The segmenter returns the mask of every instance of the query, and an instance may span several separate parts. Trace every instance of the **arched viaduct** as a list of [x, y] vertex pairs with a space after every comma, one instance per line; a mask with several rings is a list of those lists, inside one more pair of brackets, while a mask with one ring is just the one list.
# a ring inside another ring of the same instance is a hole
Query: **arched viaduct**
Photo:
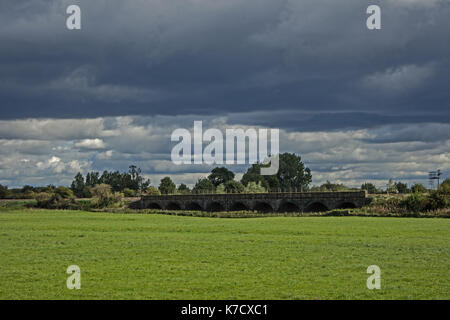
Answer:
[[159, 195], [143, 196], [140, 201], [140, 207], [144, 209], [187, 210], [212, 211], [242, 211], [244, 210], [262, 212], [315, 212], [326, 211], [334, 209], [356, 208], [361, 207], [367, 203], [366, 191], [350, 191], [348, 192], [314, 192], [292, 193], [270, 193], [248, 194], [206, 194], [184, 195]]

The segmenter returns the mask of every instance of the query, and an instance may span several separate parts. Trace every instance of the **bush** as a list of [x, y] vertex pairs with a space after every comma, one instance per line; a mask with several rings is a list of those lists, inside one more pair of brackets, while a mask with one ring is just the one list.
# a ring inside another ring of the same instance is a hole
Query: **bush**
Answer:
[[152, 186], [151, 185], [148, 189], [147, 187], [146, 193], [149, 195], [161, 195], [161, 192], [159, 191], [160, 190]]
[[45, 192], [41, 192], [36, 195], [35, 198], [37, 202], [37, 206], [42, 208], [46, 208], [47, 207], [50, 200], [52, 196], [52, 194]]
[[111, 186], [105, 184], [101, 184], [95, 186], [92, 190], [94, 197], [93, 204], [96, 208], [117, 207], [121, 205], [122, 203], [123, 194], [119, 192], [111, 192]]
[[7, 197], [8, 193], [8, 189], [7, 187], [0, 184], [0, 199], [3, 199]]
[[438, 191], [432, 191], [428, 197], [428, 203], [426, 209], [429, 210], [435, 210], [447, 208], [450, 206], [450, 195], [440, 190]]
[[422, 212], [426, 210], [428, 205], [428, 200], [426, 196], [420, 193], [412, 193], [401, 201], [400, 205], [404, 207], [406, 210], [414, 212]]
[[37, 207], [41, 208], [50, 209], [78, 209], [78, 206], [75, 200], [73, 193], [70, 189], [64, 187], [60, 187], [55, 189], [52, 193], [47, 192], [43, 192], [39, 193], [35, 196], [37, 203]]
[[93, 197], [92, 188], [92, 187], [87, 186], [85, 187], [84, 188], [82, 194], [83, 194], [83, 198], [91, 198]]
[[127, 197], [135, 197], [136, 195], [136, 191], [128, 188], [125, 188], [123, 191], [124, 196]]
[[244, 191], [244, 187], [240, 182], [233, 180], [229, 180], [231, 181], [228, 181], [224, 184], [226, 193], [243, 193]]
[[414, 193], [423, 193], [427, 192], [427, 190], [422, 184], [418, 183], [414, 184], [411, 188], [411, 192]]
[[261, 182], [258, 182], [250, 181], [244, 189], [244, 192], [247, 193], [265, 193], [268, 191], [262, 186]]
[[223, 183], [219, 185], [216, 189], [216, 193], [219, 194], [225, 194], [227, 193], [225, 187], [225, 186]]
[[60, 186], [62, 187], [57, 187], [54, 191], [54, 193], [60, 196], [60, 197], [65, 199], [70, 198], [74, 198], [74, 194], [72, 190], [66, 187], [64, 187]]

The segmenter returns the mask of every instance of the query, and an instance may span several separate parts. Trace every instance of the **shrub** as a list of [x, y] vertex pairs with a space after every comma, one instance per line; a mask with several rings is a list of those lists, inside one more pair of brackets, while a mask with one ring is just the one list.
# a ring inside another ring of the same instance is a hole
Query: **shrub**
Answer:
[[121, 205], [122, 203], [123, 194], [119, 192], [111, 192], [111, 186], [105, 184], [101, 184], [95, 186], [92, 190], [94, 196], [93, 205], [98, 208], [117, 207]]
[[53, 195], [47, 192], [41, 192], [36, 195], [35, 198], [37, 202], [37, 206], [43, 208], [47, 207], [48, 204], [52, 196]]
[[262, 185], [260, 181], [258, 182], [250, 181], [244, 189], [244, 192], [247, 193], [266, 193], [267, 191]]
[[84, 188], [82, 193], [84, 198], [92, 198], [92, 196], [93, 198], [92, 187], [87, 186], [85, 187]]
[[425, 211], [428, 205], [428, 200], [426, 196], [420, 193], [412, 193], [401, 201], [400, 205], [404, 207], [406, 210], [414, 212], [421, 212]]
[[59, 186], [61, 187], [57, 187], [54, 191], [54, 193], [60, 196], [60, 197], [65, 199], [70, 198], [74, 198], [74, 194], [72, 190], [66, 187]]
[[414, 184], [411, 188], [411, 192], [414, 193], [423, 193], [427, 192], [427, 190], [422, 184], [418, 183]]
[[0, 184], [0, 199], [3, 199], [7, 197], [8, 193], [8, 187], [4, 186]]
[[128, 188], [125, 188], [123, 191], [124, 196], [127, 197], [135, 197], [136, 195], [136, 191]]
[[60, 187], [55, 189], [52, 193], [47, 192], [43, 192], [39, 193], [35, 196], [37, 203], [37, 207], [41, 208], [50, 209], [77, 209], [78, 207], [75, 201], [73, 193], [70, 189], [64, 187]]
[[216, 189], [216, 193], [219, 194], [225, 194], [227, 193], [225, 187], [225, 186], [223, 183], [219, 185]]
[[181, 183], [177, 190], [178, 192], [178, 194], [190, 194], [191, 192], [191, 190], [186, 185], [182, 183], [182, 185]]
[[233, 180], [229, 180], [231, 181], [228, 181], [224, 184], [226, 193], [243, 193], [244, 191], [244, 186], [240, 182]]
[[450, 204], [450, 195], [440, 190], [438, 191], [432, 191], [428, 197], [428, 203], [426, 209], [429, 210], [436, 210], [441, 209], [448, 208]]
[[156, 188], [152, 186], [151, 186], [147, 188], [146, 193], [149, 195], [161, 195], [161, 192]]

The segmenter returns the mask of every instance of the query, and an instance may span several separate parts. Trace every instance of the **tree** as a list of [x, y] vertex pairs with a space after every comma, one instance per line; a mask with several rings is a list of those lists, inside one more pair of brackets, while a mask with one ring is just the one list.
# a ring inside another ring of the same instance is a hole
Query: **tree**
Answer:
[[196, 194], [209, 193], [214, 193], [215, 191], [215, 187], [209, 179], [205, 178], [200, 178], [202, 179], [199, 179], [192, 190], [192, 193]]
[[317, 187], [311, 188], [315, 191], [330, 192], [334, 192], [345, 191], [350, 190], [350, 188], [342, 184], [338, 184], [332, 183], [331, 182], [327, 180], [328, 181], [320, 186], [321, 187]]
[[301, 157], [293, 153], [285, 153], [280, 155], [279, 163], [280, 165], [277, 177], [281, 187], [282, 191], [304, 191], [308, 189], [308, 187], [312, 180], [311, 172], [309, 168], [305, 167], [304, 163], [301, 161]]
[[122, 203], [123, 194], [119, 192], [112, 192], [111, 188], [112, 187], [106, 184], [100, 184], [95, 186], [92, 190], [94, 197], [93, 203], [96, 207], [101, 208], [109, 207], [114, 206], [118, 206]]
[[414, 193], [423, 193], [427, 192], [427, 190], [423, 185], [419, 183], [415, 183], [411, 188], [411, 192]]
[[135, 197], [136, 195], [136, 191], [132, 189], [128, 188], [125, 188], [123, 191], [124, 197]]
[[217, 167], [212, 170], [210, 176], [209, 174], [208, 178], [213, 184], [216, 187], [223, 183], [224, 184], [231, 180], [233, 180], [235, 175], [231, 171], [224, 167]]
[[131, 184], [130, 182], [129, 188], [137, 191], [139, 190], [143, 191], [143, 190], [147, 189], [150, 184], [150, 180], [149, 179], [145, 180], [144, 179], [141, 175], [142, 172], [140, 168], [138, 168], [134, 165], [129, 166], [129, 173], [131, 180]]
[[161, 195], [161, 192], [156, 188], [152, 186], [151, 186], [147, 188], [146, 193], [149, 195]]
[[240, 182], [233, 180], [231, 180], [224, 183], [226, 193], [243, 193], [244, 190], [244, 186]]
[[224, 186], [224, 184], [220, 184], [216, 189], [216, 194], [226, 194], [225, 184]]
[[85, 185], [89, 187], [93, 187], [98, 184], [100, 184], [100, 176], [99, 172], [89, 172], [91, 173], [87, 173], [86, 178]]
[[85, 187], [85, 184], [83, 176], [80, 172], [78, 172], [74, 179], [74, 180], [71, 185], [71, 189], [76, 196], [80, 198], [83, 197], [83, 191]]
[[398, 191], [392, 179], [389, 179], [389, 180], [386, 187], [386, 192], [389, 193], [398, 193]]
[[3, 199], [7, 197], [8, 193], [8, 187], [6, 186], [4, 186], [0, 184], [0, 199]]
[[257, 182], [251, 181], [244, 187], [244, 192], [247, 193], [265, 193], [268, 191], [262, 186], [261, 182], [255, 183]]
[[247, 185], [251, 182], [262, 185], [266, 190], [268, 190], [270, 186], [266, 178], [266, 176], [262, 176], [260, 172], [261, 172], [261, 167], [263, 167], [263, 165], [259, 163], [255, 163], [257, 164], [252, 164], [252, 165], [243, 176], [241, 180], [241, 183], [245, 186], [249, 186]]
[[277, 175], [267, 176], [261, 176], [261, 168], [270, 166], [269, 164], [265, 165], [265, 164], [258, 163], [252, 165], [242, 177], [241, 182], [244, 186], [248, 186], [249, 183], [252, 182], [259, 184], [266, 190], [270, 190], [272, 192], [278, 192], [280, 188], [280, 184]]
[[378, 190], [374, 184], [370, 183], [365, 183], [361, 185], [361, 190], [366, 190], [369, 194], [373, 194], [378, 193]]
[[74, 194], [72, 190], [66, 187], [60, 186], [61, 187], [57, 187], [54, 191], [54, 193], [58, 195], [62, 198], [65, 199], [69, 199], [74, 197]]
[[170, 177], [165, 177], [161, 180], [159, 188], [161, 194], [174, 194], [176, 189], [176, 186], [173, 182]]
[[445, 194], [450, 194], [450, 178], [449, 178], [445, 180], [441, 183], [441, 184], [439, 188], [439, 191]]
[[177, 190], [179, 194], [190, 194], [191, 192], [191, 190], [186, 185], [182, 183], [183, 184], [180, 184]]
[[398, 192], [398, 193], [403, 194], [408, 193], [409, 191], [409, 190], [406, 183], [398, 182], [397, 182], [394, 184]]

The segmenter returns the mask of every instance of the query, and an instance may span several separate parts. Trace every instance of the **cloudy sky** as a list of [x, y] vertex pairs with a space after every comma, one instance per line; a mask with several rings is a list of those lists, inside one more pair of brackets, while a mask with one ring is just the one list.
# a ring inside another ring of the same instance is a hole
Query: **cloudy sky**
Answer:
[[[329, 180], [357, 187], [367, 180], [383, 187], [389, 179], [427, 183], [427, 172], [440, 168], [447, 176], [450, 169], [450, 0], [145, 0], [1, 0], [0, 6], [0, 183], [12, 187], [24, 185], [68, 185], [78, 171], [126, 170], [130, 164], [137, 164], [156, 186], [162, 176], [171, 175], [175, 182], [192, 184], [212, 168], [201, 164], [176, 166], [170, 160], [172, 130], [179, 128], [192, 129], [194, 120], [202, 120], [204, 127], [280, 128], [280, 150], [298, 153], [312, 170], [314, 185]], [[82, 29], [70, 31], [66, 29], [66, 8], [73, 3], [79, 5], [82, 12]], [[368, 30], [366, 8], [372, 4], [380, 5], [382, 13], [382, 30]], [[245, 172], [247, 166], [229, 166], [235, 172]]]

